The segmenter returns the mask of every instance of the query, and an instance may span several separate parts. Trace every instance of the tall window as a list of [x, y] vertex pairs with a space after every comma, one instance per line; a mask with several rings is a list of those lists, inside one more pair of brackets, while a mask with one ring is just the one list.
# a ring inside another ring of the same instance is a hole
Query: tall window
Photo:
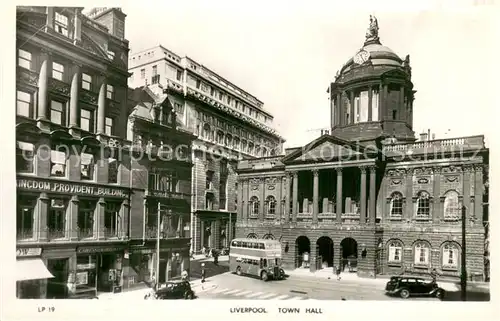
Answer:
[[392, 196], [390, 206], [390, 216], [393, 217], [401, 217], [403, 212], [403, 197], [401, 193], [397, 192], [396, 192], [392, 194]]
[[177, 192], [177, 178], [176, 173], [168, 170], [159, 170], [149, 174], [149, 188], [151, 191], [170, 192]]
[[267, 214], [272, 214], [273, 216], [276, 212], [276, 198], [275, 200], [274, 196], [268, 196], [266, 200], [267, 206]]
[[114, 158], [109, 158], [108, 161], [108, 183], [114, 184], [118, 183], [118, 168], [119, 168], [118, 164], [118, 160]]
[[16, 168], [17, 172], [24, 173], [34, 173], [34, 146], [32, 143], [17, 141], [16, 150]]
[[214, 172], [210, 170], [206, 172], [206, 189], [209, 190], [213, 188], [213, 180]]
[[31, 53], [22, 49], [18, 49], [18, 66], [22, 67], [26, 69], [31, 70], [32, 58], [32, 57]]
[[64, 126], [65, 124], [65, 103], [60, 102], [58, 101], [52, 100], [51, 102], [50, 109], [51, 107], [50, 114], [50, 118], [51, 122], [59, 125]]
[[145, 69], [141, 69], [140, 71], [140, 75], [141, 79], [145, 79]]
[[158, 73], [157, 69], [157, 65], [153, 65], [155, 66], [152, 66], [152, 76], [156, 76]]
[[258, 216], [259, 214], [259, 201], [258, 197], [254, 196], [252, 196], [249, 203], [250, 207], [250, 214], [254, 216]]
[[92, 87], [92, 76], [89, 75], [85, 73], [82, 73], [82, 88], [90, 91]]
[[51, 153], [51, 176], [60, 177], [66, 177], [66, 164], [68, 155], [67, 154], [68, 152], [64, 147], [60, 146], [56, 146], [52, 148]]
[[205, 199], [206, 205], [205, 209], [210, 210], [214, 210], [214, 197], [212, 193], [207, 193]]
[[68, 36], [68, 17], [58, 12], [56, 12], [55, 15], [55, 31], [65, 36]]
[[112, 136], [114, 134], [113, 131], [113, 118], [107, 117], [105, 119], [105, 134], [109, 136]]
[[423, 191], [422, 191], [418, 193], [417, 198], [417, 209], [416, 214], [417, 212], [417, 218], [421, 218], [424, 219], [429, 218], [430, 214], [430, 196], [427, 192]]
[[461, 202], [460, 202], [458, 193], [455, 191], [449, 191], [445, 194], [444, 207], [444, 219], [447, 220], [455, 220], [459, 218], [461, 214]]
[[459, 250], [457, 245], [453, 243], [449, 242], [443, 246], [442, 255], [442, 266], [443, 268], [452, 269], [457, 269], [458, 267]]
[[415, 255], [414, 259], [414, 263], [417, 265], [428, 265], [429, 263], [430, 248], [429, 247], [426, 242], [417, 242], [414, 248], [414, 255]]
[[204, 124], [203, 129], [203, 138], [208, 139], [206, 140], [211, 140], [211, 130], [209, 125], [208, 124]]
[[61, 64], [56, 62], [53, 62], [52, 65], [52, 78], [62, 81], [63, 81], [64, 71], [64, 65]]
[[78, 219], [77, 218], [78, 236], [80, 238], [85, 238], [92, 237], [93, 233], [94, 221], [94, 216], [96, 205], [96, 201], [88, 200], [80, 200], [79, 206]]
[[222, 145], [224, 144], [224, 133], [221, 131], [217, 131], [217, 143], [218, 143]]
[[119, 233], [120, 220], [120, 216], [119, 213], [121, 205], [118, 203], [116, 203], [111, 202], [106, 204], [105, 213], [105, 233], [106, 237], [118, 237]]
[[401, 242], [396, 240], [389, 242], [388, 249], [388, 262], [397, 263], [401, 263], [402, 259], [402, 255], [403, 247]]
[[227, 208], [226, 204], [227, 198], [226, 194], [227, 182], [227, 178], [222, 178], [220, 179], [219, 190], [219, 209], [226, 210]]
[[35, 197], [24, 195], [19, 195], [17, 199], [17, 218], [16, 223], [17, 235], [17, 239], [29, 239], [33, 238], [34, 217], [34, 213], [37, 199]]
[[16, 105], [17, 115], [33, 118], [32, 97], [31, 93], [18, 90], [17, 91], [17, 101]]
[[66, 222], [66, 212], [68, 203], [66, 199], [51, 199], [50, 209], [48, 215], [47, 219], [47, 223], [48, 233], [49, 239], [62, 238], [65, 236], [65, 232], [66, 230], [65, 226]]
[[379, 111], [379, 94], [378, 90], [373, 90], [372, 93], [372, 107], [371, 105], [372, 111], [372, 121], [378, 121]]
[[201, 83], [201, 82], [198, 78], [196, 81], [196, 88], [199, 89], [200, 89]]
[[106, 94], [107, 99], [114, 99], [114, 86], [107, 84], [106, 89], [107, 89]]
[[176, 79], [177, 81], [181, 81], [182, 79], [182, 70], [177, 70], [176, 75]]
[[80, 155], [80, 163], [81, 179], [84, 180], [93, 180], [94, 178], [95, 164], [95, 158], [93, 154], [89, 153], [83, 153], [83, 151]]
[[93, 132], [94, 130], [94, 111], [89, 110], [85, 109], [81, 109], [80, 125], [81, 129], [89, 132]]

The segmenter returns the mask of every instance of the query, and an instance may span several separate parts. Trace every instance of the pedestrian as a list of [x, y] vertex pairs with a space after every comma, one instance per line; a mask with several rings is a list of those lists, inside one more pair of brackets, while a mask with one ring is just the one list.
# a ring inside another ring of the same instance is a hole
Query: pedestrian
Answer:
[[183, 270], [181, 274], [181, 279], [184, 281], [189, 281], [188, 273], [187, 270]]
[[337, 266], [336, 269], [337, 280], [339, 281], [341, 279], [340, 274], [341, 271], [340, 266]]
[[219, 255], [217, 251], [216, 250], [213, 250], [212, 254], [213, 252], [214, 264], [217, 265], [218, 265], [218, 257]]
[[438, 274], [436, 269], [434, 268], [433, 268], [430, 274], [432, 278], [432, 281], [435, 282], [436, 282], [436, 281]]
[[201, 283], [205, 283], [205, 273], [206, 275], [205, 267], [205, 263], [202, 263], [201, 266]]

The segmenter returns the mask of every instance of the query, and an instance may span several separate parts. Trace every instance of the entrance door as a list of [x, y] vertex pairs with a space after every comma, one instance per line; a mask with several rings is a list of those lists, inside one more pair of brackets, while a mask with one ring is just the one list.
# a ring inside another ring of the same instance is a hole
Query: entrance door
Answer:
[[160, 269], [159, 274], [159, 283], [165, 283], [166, 281], [166, 277], [167, 261], [165, 260], [160, 260], [159, 269]]
[[63, 298], [67, 298], [68, 294], [67, 288], [68, 276], [69, 262], [69, 258], [62, 259], [49, 259], [47, 266], [48, 269], [55, 278], [48, 279], [47, 286], [47, 299], [51, 299], [54, 298], [58, 299]]

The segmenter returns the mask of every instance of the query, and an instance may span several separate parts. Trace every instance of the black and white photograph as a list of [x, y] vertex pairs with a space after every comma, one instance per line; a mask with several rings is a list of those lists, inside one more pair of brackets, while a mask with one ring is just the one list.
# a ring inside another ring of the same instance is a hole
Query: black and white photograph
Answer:
[[2, 204], [3, 261], [2, 296], [6, 319], [80, 319], [90, 315], [107, 320], [147, 317], [236, 319], [240, 317], [267, 318], [339, 318], [371, 316], [406, 319], [497, 316], [492, 299], [492, 243], [495, 228], [490, 181], [495, 169], [498, 93], [498, 20], [493, 13], [499, 7], [495, 0], [407, 2], [383, 1], [186, 1], [73, 2], [14, 4], [5, 12], [8, 44], [2, 50], [3, 129]]

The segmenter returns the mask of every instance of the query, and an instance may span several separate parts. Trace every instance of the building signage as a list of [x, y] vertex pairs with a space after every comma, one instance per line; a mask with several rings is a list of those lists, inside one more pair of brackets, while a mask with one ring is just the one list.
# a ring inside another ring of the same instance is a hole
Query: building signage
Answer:
[[75, 183], [41, 181], [26, 179], [17, 179], [17, 188], [21, 189], [41, 191], [50, 192], [62, 193], [75, 194], [81, 194], [97, 196], [104, 197], [104, 196], [125, 197], [127, 196], [126, 190], [115, 188], [94, 186], [90, 185], [86, 185]]
[[95, 263], [89, 263], [85, 264], [77, 264], [77, 270], [78, 270], [95, 269], [96, 267]]
[[161, 191], [150, 191], [151, 196], [156, 197], [164, 198], [177, 199], [186, 199], [188, 196], [184, 194], [180, 193], [167, 192]]
[[[147, 249], [141, 248], [143, 249], [131, 249], [131, 252], [135, 253], [148, 254], [156, 253], [156, 249], [151, 249], [145, 248]], [[161, 251], [159, 252], [175, 252], [175, 251], [179, 252], [184, 250], [186, 249], [178, 248], [163, 248], [159, 250]]]
[[19, 257], [25, 257], [36, 256], [40, 256], [41, 254], [42, 249], [40, 248], [18, 248], [16, 252], [16, 256]]
[[88, 248], [78, 248], [77, 252], [80, 253], [91, 253], [110, 252], [114, 252], [121, 251], [124, 249], [120, 247], [90, 247]]

